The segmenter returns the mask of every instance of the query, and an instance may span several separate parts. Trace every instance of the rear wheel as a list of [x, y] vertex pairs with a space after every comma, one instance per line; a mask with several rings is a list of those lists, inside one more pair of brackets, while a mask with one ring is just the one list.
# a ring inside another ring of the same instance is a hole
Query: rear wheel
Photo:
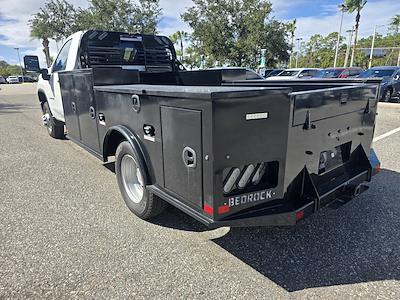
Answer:
[[390, 102], [390, 101], [392, 97], [392, 90], [390, 89], [389, 89], [385, 90], [385, 91], [382, 98], [384, 102]]
[[163, 200], [156, 196], [150, 191], [146, 187], [144, 180], [143, 173], [138, 163], [138, 159], [135, 154], [131, 146], [128, 142], [122, 142], [118, 147], [116, 151], [116, 158], [115, 167], [119, 188], [126, 204], [133, 213], [142, 219], [149, 219], [161, 213], [165, 208], [167, 204]]
[[47, 129], [48, 132], [50, 136], [57, 139], [61, 139], [64, 138], [64, 124], [54, 118], [51, 112], [48, 102], [44, 102], [43, 107], [43, 115], [42, 117], [43, 123]]

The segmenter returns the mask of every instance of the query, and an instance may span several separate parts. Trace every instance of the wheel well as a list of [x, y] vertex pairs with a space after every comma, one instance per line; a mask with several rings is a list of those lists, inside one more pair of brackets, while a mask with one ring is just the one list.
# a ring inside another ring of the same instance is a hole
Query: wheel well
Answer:
[[47, 103], [47, 99], [46, 96], [44, 92], [40, 90], [39, 92], [38, 90], [38, 96], [41, 106], [41, 107], [43, 111], [43, 106], [46, 101]]
[[118, 147], [120, 143], [126, 141], [130, 143], [138, 159], [138, 162], [143, 173], [146, 184], [152, 184], [155, 182], [155, 178], [153, 170], [152, 171], [150, 160], [146, 153], [143, 151], [139, 141], [135, 134], [133, 133], [127, 128], [123, 126], [117, 126], [110, 128], [110, 131], [106, 135], [103, 142], [103, 160], [104, 162], [108, 161], [108, 157], [115, 156]]
[[121, 142], [126, 141], [126, 139], [119, 131], [115, 130], [113, 130], [106, 141], [106, 143], [104, 146], [104, 157], [105, 161], [109, 156], [114, 156], [118, 147], [118, 146]]

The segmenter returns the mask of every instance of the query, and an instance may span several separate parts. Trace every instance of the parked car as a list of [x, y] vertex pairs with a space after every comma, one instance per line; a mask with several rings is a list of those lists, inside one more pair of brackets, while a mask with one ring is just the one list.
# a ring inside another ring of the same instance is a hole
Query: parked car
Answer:
[[355, 77], [359, 75], [359, 74], [363, 72], [363, 69], [358, 67], [350, 67], [348, 68], [327, 68], [322, 70], [317, 73], [315, 77], [318, 78], [344, 78]]
[[6, 84], [7, 83], [6, 79], [2, 76], [0, 76], [0, 84]]
[[292, 69], [287, 69], [281, 72], [276, 76], [272, 76], [267, 78], [267, 80], [281, 80], [296, 79], [300, 79], [311, 78], [315, 76], [320, 70], [321, 69], [311, 68], [294, 68]]
[[[380, 100], [387, 102], [391, 101], [394, 97], [400, 97], [400, 67], [392, 66], [383, 66], [381, 67], [374, 67], [365, 71], [358, 76], [360, 78], [382, 78], [380, 94], [381, 97]], [[396, 102], [400, 102], [398, 98]]]
[[[38, 81], [33, 78], [28, 76], [24, 76], [23, 79], [24, 79], [23, 82], [35, 82]], [[21, 84], [22, 80], [22, 76], [18, 76], [19, 81]]]
[[283, 69], [267, 69], [270, 71], [266, 72], [265, 71], [264, 77], [267, 78], [278, 75], [280, 73], [285, 70]]
[[217, 67], [215, 68], [210, 68], [207, 70], [234, 70], [232, 71], [239, 70], [245, 70], [246, 72], [246, 80], [255, 80], [264, 79], [261, 75], [254, 71], [248, 68], [238, 67]]
[[8, 84], [12, 84], [19, 83], [19, 79], [18, 76], [8, 76], [7, 79], [6, 78]]

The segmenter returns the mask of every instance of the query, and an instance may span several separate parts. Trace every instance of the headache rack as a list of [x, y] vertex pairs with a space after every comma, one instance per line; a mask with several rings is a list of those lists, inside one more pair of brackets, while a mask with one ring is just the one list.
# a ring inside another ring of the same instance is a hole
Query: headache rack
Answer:
[[112, 68], [119, 67], [127, 69], [133, 69], [150, 72], [170, 72], [176, 70], [176, 56], [174, 48], [169, 39], [161, 36], [133, 34], [129, 35], [125, 33], [96, 31], [91, 30], [85, 33], [82, 38], [79, 57], [80, 61], [79, 63], [81, 68], [96, 68], [100, 67], [107, 68]]

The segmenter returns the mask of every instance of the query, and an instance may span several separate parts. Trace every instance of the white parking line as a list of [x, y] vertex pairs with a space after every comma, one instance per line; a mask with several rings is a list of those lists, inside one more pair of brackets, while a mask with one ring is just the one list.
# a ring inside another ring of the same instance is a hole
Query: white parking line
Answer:
[[400, 131], [400, 127], [399, 127], [395, 129], [390, 131], [375, 138], [374, 138], [373, 142], [376, 142], [380, 140], [390, 136]]

